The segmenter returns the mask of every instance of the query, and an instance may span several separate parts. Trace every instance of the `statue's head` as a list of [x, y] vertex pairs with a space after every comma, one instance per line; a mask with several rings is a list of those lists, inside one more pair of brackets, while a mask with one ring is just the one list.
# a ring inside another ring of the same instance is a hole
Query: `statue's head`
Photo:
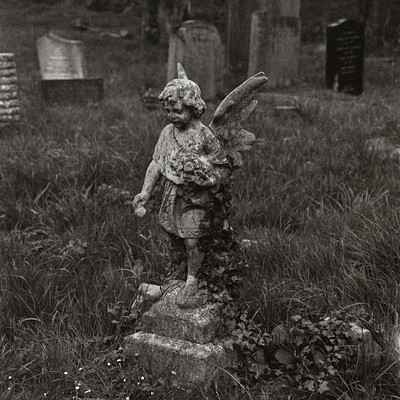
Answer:
[[171, 81], [167, 84], [159, 96], [159, 100], [165, 107], [167, 103], [170, 104], [178, 104], [180, 103], [184, 106], [190, 108], [194, 116], [199, 117], [203, 114], [206, 108], [206, 104], [201, 97], [201, 91], [198, 85], [194, 82], [188, 79], [182, 66], [178, 63], [178, 78]]

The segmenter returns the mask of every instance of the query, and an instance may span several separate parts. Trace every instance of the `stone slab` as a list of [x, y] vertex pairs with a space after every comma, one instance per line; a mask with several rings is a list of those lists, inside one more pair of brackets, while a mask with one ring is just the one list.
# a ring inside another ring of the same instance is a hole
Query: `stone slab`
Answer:
[[301, 23], [299, 14], [294, 15], [299, 9], [300, 0], [292, 0], [293, 3], [299, 3], [295, 6], [287, 7], [285, 1], [280, 1], [282, 7], [273, 8], [263, 11], [256, 11], [252, 16], [248, 74], [250, 76], [260, 71], [265, 71], [269, 80], [268, 87], [286, 86], [290, 85], [298, 80]]
[[52, 32], [49, 33], [41, 37], [37, 40], [37, 49], [41, 74], [43, 80], [70, 79], [84, 79], [87, 75], [83, 41], [78, 40], [72, 40], [61, 37]]
[[163, 295], [162, 299], [156, 303], [142, 316], [143, 330], [147, 332], [151, 332], [160, 335], [185, 340], [196, 343], [202, 344], [210, 342], [217, 336], [220, 330], [220, 324], [219, 311], [216, 305], [209, 304], [193, 309], [183, 309], [178, 306], [176, 300], [181, 287], [177, 285]]
[[15, 92], [19, 89], [18, 88], [17, 84], [0, 84], [0, 91], [3, 92]]
[[209, 386], [213, 380], [225, 375], [222, 368], [229, 368], [232, 363], [232, 359], [228, 352], [219, 344], [198, 344], [178, 339], [170, 338], [157, 335], [150, 333], [138, 332], [125, 338], [124, 348], [127, 356], [137, 358], [140, 365], [144, 367], [151, 374], [153, 378], [160, 378], [171, 379], [172, 382], [180, 386], [192, 386], [196, 385]]
[[12, 91], [10, 92], [0, 92], [0, 100], [14, 100], [18, 98], [18, 92], [16, 91]]
[[16, 78], [17, 73], [15, 68], [1, 68], [0, 66], [0, 77], [11, 77], [15, 76]]
[[186, 70], [188, 78], [198, 84], [201, 90], [203, 99], [208, 100], [214, 99], [222, 82], [223, 60], [224, 49], [220, 37], [219, 33], [216, 27], [206, 22], [191, 20], [183, 23], [176, 33], [171, 34], [169, 44], [168, 67], [167, 79], [170, 81], [175, 78], [177, 73], [176, 68], [177, 63], [181, 63]]
[[64, 80], [41, 80], [41, 86], [42, 92], [45, 102], [49, 105], [56, 105], [54, 104], [62, 105], [71, 104], [98, 103], [103, 97], [103, 79], [78, 79], [74, 80], [70, 79]]

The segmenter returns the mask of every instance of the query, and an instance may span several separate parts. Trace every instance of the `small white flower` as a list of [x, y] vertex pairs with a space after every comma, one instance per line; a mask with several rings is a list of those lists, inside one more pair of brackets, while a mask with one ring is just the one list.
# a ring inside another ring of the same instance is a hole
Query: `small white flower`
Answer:
[[117, 363], [121, 363], [123, 361], [121, 359], [117, 359], [116, 361]]
[[81, 367], [77, 370], [82, 371], [84, 369]]
[[126, 378], [125, 379], [124, 377], [123, 382], [126, 382]]
[[152, 395], [154, 395], [154, 392], [152, 391], [149, 393]]
[[176, 375], [177, 373], [175, 371], [171, 371], [171, 373], [172, 375]]
[[111, 366], [111, 363], [109, 362], [108, 361], [107, 366]]
[[141, 376], [141, 380], [145, 380], [145, 377], [143, 376]]
[[90, 388], [89, 390], [87, 390], [83, 393], [87, 394], [91, 392]]
[[78, 385], [74, 388], [77, 390], [81, 389], [80, 388], [80, 386]]
[[68, 372], [66, 371], [64, 371], [64, 375], [68, 375]]
[[9, 376], [8, 379], [11, 380], [12, 378], [12, 376]]

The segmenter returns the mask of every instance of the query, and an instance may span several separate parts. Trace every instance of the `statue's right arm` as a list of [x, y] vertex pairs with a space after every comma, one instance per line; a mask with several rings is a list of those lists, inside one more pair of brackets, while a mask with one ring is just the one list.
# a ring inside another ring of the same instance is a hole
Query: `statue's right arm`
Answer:
[[140, 193], [135, 196], [133, 203], [133, 207], [136, 209], [140, 207], [144, 207], [144, 206], [148, 201], [157, 182], [160, 177], [161, 173], [159, 166], [156, 161], [152, 160], [148, 167], [146, 172], [142, 189]]

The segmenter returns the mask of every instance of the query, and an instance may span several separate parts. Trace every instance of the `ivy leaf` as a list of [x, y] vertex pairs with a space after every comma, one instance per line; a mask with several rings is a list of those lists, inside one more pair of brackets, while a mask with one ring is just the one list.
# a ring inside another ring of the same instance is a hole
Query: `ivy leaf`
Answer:
[[319, 384], [318, 391], [321, 394], [325, 392], [330, 390], [329, 385], [328, 387], [328, 382], [324, 380], [323, 382]]
[[254, 363], [249, 367], [249, 371], [255, 373], [255, 378], [258, 379], [264, 372], [268, 367], [268, 364], [260, 363]]
[[292, 365], [294, 361], [294, 356], [286, 349], [278, 349], [275, 353], [274, 355], [278, 362], [287, 366]]
[[230, 350], [233, 351], [233, 344], [236, 342], [232, 339], [233, 338], [229, 339], [225, 341], [224, 341], [223, 345], [225, 348]]
[[315, 391], [314, 390], [315, 384], [315, 382], [311, 380], [307, 380], [304, 384], [304, 388], [310, 391], [311, 392]]
[[238, 327], [242, 330], [244, 331], [246, 328], [245, 324], [243, 322], [239, 322], [241, 323], [238, 323]]
[[277, 326], [272, 330], [272, 332], [271, 333], [273, 341], [276, 343], [280, 344], [286, 341], [288, 334], [287, 330], [282, 324]]

